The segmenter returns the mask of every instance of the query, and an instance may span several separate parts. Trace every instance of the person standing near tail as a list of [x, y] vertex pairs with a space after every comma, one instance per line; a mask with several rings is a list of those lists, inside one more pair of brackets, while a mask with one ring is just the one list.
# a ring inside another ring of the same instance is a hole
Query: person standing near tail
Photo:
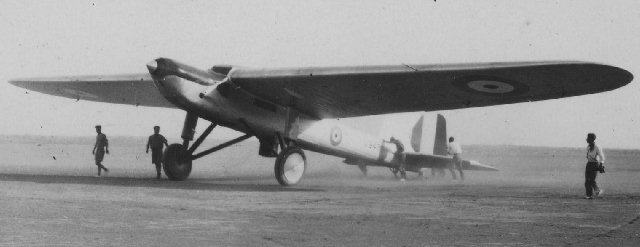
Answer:
[[95, 127], [97, 135], [96, 138], [96, 142], [93, 149], [92, 154], [94, 154], [96, 167], [97, 165], [98, 167], [98, 175], [96, 176], [100, 177], [101, 175], [101, 170], [104, 170], [106, 174], [110, 171], [104, 166], [103, 166], [101, 162], [103, 161], [105, 153], [109, 155], [108, 144], [108, 140], [105, 134], [101, 132], [101, 127], [100, 125], [96, 125]]
[[168, 145], [167, 141], [165, 137], [159, 134], [160, 130], [160, 126], [154, 126], [154, 135], [149, 136], [147, 145], [146, 146], [146, 153], [149, 153], [149, 147], [152, 151], [152, 163], [155, 164], [157, 173], [157, 179], [161, 179], [161, 173], [163, 154], [163, 148]]
[[585, 199], [593, 199], [593, 194], [595, 190], [595, 196], [599, 196], [603, 194], [603, 190], [599, 188], [596, 182], [597, 172], [604, 172], [604, 170], [600, 170], [600, 166], [604, 163], [605, 159], [604, 153], [600, 147], [595, 144], [596, 137], [594, 133], [588, 133], [586, 140], [588, 144], [586, 156], [587, 160], [585, 171], [585, 184], [586, 194]]
[[448, 154], [453, 156], [452, 164], [448, 167], [451, 173], [454, 180], [457, 179], [455, 173], [453, 169], [458, 169], [459, 171], [461, 180], [464, 180], [464, 175], [462, 169], [462, 160], [461, 156], [462, 152], [461, 146], [456, 142], [455, 141], [454, 137], [450, 137], [449, 142], [447, 146], [447, 152]]

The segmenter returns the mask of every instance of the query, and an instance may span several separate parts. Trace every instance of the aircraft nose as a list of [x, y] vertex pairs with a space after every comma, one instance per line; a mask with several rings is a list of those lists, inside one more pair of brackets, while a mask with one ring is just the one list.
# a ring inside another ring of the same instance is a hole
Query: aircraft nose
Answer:
[[157, 62], [158, 61], [154, 60], [150, 62], [146, 65], [151, 75], [152, 74], [156, 71], [156, 70], [158, 66]]

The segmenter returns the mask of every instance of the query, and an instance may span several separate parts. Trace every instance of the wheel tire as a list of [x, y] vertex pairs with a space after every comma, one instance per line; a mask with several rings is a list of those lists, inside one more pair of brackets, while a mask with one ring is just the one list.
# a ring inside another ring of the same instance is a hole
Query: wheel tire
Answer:
[[164, 153], [163, 169], [165, 173], [170, 180], [182, 181], [188, 178], [192, 169], [192, 160], [186, 156], [188, 156], [187, 152], [183, 146], [183, 145], [175, 143], [168, 146]]
[[306, 157], [302, 149], [294, 147], [289, 147], [280, 152], [276, 159], [274, 167], [275, 176], [279, 184], [283, 186], [287, 186], [294, 185], [300, 182], [303, 176], [306, 169]]

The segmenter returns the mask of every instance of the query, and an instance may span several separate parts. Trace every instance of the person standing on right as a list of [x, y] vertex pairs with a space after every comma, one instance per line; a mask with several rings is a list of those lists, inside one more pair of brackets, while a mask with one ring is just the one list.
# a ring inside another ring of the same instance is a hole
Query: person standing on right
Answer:
[[146, 146], [146, 153], [149, 153], [149, 147], [152, 151], [152, 163], [155, 164], [157, 173], [157, 179], [161, 179], [161, 171], [163, 159], [163, 148], [168, 145], [167, 141], [165, 137], [159, 134], [160, 130], [160, 126], [154, 126], [154, 135], [149, 136], [147, 145]]
[[595, 190], [595, 196], [600, 196], [604, 191], [598, 187], [596, 181], [597, 174], [600, 170], [599, 167], [603, 164], [605, 160], [605, 156], [600, 147], [595, 144], [596, 135], [593, 133], [588, 133], [586, 140], [588, 144], [586, 156], [587, 160], [585, 171], [585, 184], [586, 194], [585, 199], [593, 199], [593, 194]]
[[456, 142], [454, 141], [454, 137], [450, 137], [449, 142], [447, 146], [447, 152], [448, 154], [453, 156], [452, 162], [449, 168], [450, 171], [454, 180], [457, 179], [455, 174], [454, 169], [458, 169], [460, 174], [461, 180], [464, 180], [464, 175], [462, 169], [462, 160], [461, 156], [462, 152], [461, 146]]

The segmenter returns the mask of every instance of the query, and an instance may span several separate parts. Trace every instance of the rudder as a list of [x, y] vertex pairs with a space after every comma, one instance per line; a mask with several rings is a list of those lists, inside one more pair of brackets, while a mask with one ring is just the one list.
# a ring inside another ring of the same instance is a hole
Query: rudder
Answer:
[[415, 152], [420, 152], [422, 145], [424, 118], [424, 114], [422, 114], [412, 129], [412, 133], [410, 142], [412, 147]]
[[437, 117], [436, 127], [436, 131], [434, 141], [433, 154], [436, 155], [447, 155], [447, 136], [446, 119], [440, 114], [438, 114]]
[[[427, 154], [442, 155], [447, 155], [447, 143], [446, 120], [443, 115], [437, 113], [437, 117], [435, 126], [427, 123], [425, 119], [426, 113], [423, 113], [413, 127], [410, 142], [413, 149], [416, 152]], [[431, 148], [431, 140], [433, 140], [433, 153], [429, 153], [429, 149]], [[435, 127], [435, 133], [430, 131]]]

